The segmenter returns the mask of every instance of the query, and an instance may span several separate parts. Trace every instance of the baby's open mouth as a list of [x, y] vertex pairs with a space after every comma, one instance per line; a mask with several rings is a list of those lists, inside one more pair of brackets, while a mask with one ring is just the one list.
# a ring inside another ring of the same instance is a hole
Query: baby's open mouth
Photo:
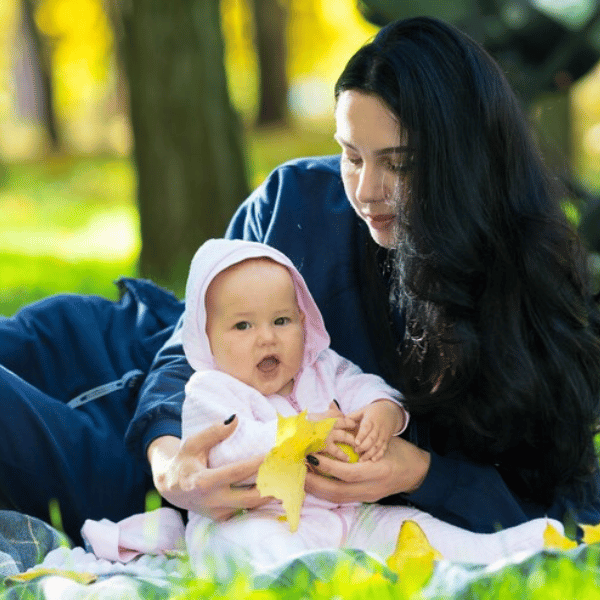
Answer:
[[279, 359], [276, 356], [272, 355], [264, 358], [259, 362], [257, 366], [260, 371], [266, 373], [271, 371], [275, 369], [280, 363]]

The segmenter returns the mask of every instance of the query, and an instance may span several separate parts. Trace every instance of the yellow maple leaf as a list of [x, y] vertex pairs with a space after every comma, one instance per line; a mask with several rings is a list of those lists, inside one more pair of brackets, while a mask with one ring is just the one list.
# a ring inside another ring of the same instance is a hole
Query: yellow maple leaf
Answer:
[[548, 523], [544, 531], [543, 537], [544, 539], [544, 547], [548, 549], [565, 550], [569, 550], [574, 548], [578, 545], [576, 541], [571, 540], [563, 535], [552, 525]]
[[307, 454], [324, 449], [326, 440], [336, 421], [335, 417], [312, 422], [306, 418], [308, 412], [305, 410], [298, 415], [287, 417], [278, 416], [278, 425], [275, 445], [267, 454], [258, 471], [256, 485], [262, 496], [270, 496], [281, 500], [292, 532], [296, 531], [299, 523], [301, 507], [305, 497], [304, 484], [307, 471], [305, 460]]
[[386, 565], [399, 576], [398, 583], [404, 590], [405, 594], [409, 596], [423, 587], [432, 575], [435, 561], [443, 558], [441, 554], [430, 544], [425, 534], [416, 522], [409, 520], [402, 523], [394, 552], [387, 558]]
[[587, 544], [595, 544], [600, 542], [600, 525], [591, 525], [579, 524], [584, 533], [583, 536], [583, 542]]

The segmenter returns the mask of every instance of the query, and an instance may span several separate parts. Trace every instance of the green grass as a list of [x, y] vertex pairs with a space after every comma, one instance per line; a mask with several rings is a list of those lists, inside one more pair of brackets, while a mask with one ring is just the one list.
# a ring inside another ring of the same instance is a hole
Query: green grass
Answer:
[[67, 292], [101, 295], [116, 299], [116, 289], [111, 282], [122, 275], [135, 276], [139, 243], [134, 199], [135, 181], [132, 165], [129, 160], [104, 157], [85, 158], [61, 157], [43, 161], [8, 165], [0, 189], [0, 212], [3, 217], [0, 226], [0, 315], [9, 316], [24, 305], [52, 294]]
[[41, 256], [33, 257], [16, 254], [1, 253], [0, 258], [0, 315], [9, 316], [13, 314], [22, 306], [54, 294], [69, 292], [98, 295], [116, 300], [118, 296], [117, 289], [113, 282], [121, 276], [130, 276], [135, 274], [135, 262], [126, 260], [110, 262], [96, 261], [81, 261], [73, 263], [51, 256]]
[[[121, 276], [136, 276], [140, 245], [138, 216], [135, 204], [135, 172], [131, 161], [125, 158], [61, 156], [40, 161], [10, 164], [3, 167], [0, 188], [0, 315], [10, 316], [22, 306], [52, 294], [65, 292], [102, 295], [114, 299], [116, 293], [112, 282]], [[332, 137], [331, 123], [275, 129], [249, 130], [246, 134], [246, 148], [251, 188], [257, 186], [270, 171], [283, 161], [300, 156], [332, 153], [338, 151]]]
[[[381, 567], [371, 568], [372, 564], [365, 560], [340, 559], [331, 572], [320, 579], [314, 579], [306, 569], [296, 567], [287, 571], [281, 581], [269, 587], [254, 586], [251, 579], [243, 568], [235, 568], [236, 575], [225, 581], [206, 576], [195, 578], [185, 564], [180, 577], [174, 578], [167, 591], [149, 584], [141, 591], [145, 600], [180, 600], [195, 599], [218, 600], [467, 600], [600, 600], [600, 555], [596, 547], [584, 547], [570, 553], [546, 552], [500, 567], [472, 568], [440, 562], [426, 586], [410, 592], [410, 571], [397, 576]], [[31, 600], [38, 597], [33, 586], [11, 589], [0, 585], [0, 598], [17, 598]]]
[[375, 573], [361, 563], [349, 559], [340, 561], [330, 576], [315, 581], [303, 568], [293, 571], [286, 584], [266, 589], [255, 589], [243, 571], [230, 581], [220, 582], [210, 578], [188, 578], [172, 595], [173, 599], [195, 598], [249, 600], [397, 600], [426, 598], [430, 600], [524, 600], [592, 600], [600, 598], [600, 555], [596, 547], [584, 547], [569, 554], [560, 552], [544, 552], [527, 559], [500, 567], [476, 568], [440, 563], [424, 588], [412, 593], [410, 584], [406, 585], [411, 576], [410, 571], [397, 576], [378, 568]]

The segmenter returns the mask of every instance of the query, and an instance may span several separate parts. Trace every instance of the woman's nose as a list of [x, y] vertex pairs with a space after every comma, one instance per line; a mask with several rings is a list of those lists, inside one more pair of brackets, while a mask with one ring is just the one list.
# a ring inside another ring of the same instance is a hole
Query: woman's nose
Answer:
[[386, 195], [386, 187], [385, 175], [375, 168], [365, 163], [362, 168], [358, 178], [358, 183], [355, 194], [356, 199], [363, 204], [385, 201]]

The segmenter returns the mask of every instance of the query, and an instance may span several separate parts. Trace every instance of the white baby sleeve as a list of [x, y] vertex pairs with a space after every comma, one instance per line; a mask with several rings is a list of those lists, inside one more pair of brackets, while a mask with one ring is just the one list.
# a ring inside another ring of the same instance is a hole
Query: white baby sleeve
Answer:
[[269, 451], [275, 442], [277, 426], [277, 415], [275, 410], [263, 396], [248, 386], [223, 373], [216, 371], [204, 371], [193, 374], [186, 386], [186, 397], [183, 405], [182, 418], [182, 436], [184, 440], [212, 425], [226, 420], [233, 414], [237, 415], [238, 424], [233, 434], [213, 448], [209, 454], [209, 466], [217, 467], [258, 455], [262, 455]]

